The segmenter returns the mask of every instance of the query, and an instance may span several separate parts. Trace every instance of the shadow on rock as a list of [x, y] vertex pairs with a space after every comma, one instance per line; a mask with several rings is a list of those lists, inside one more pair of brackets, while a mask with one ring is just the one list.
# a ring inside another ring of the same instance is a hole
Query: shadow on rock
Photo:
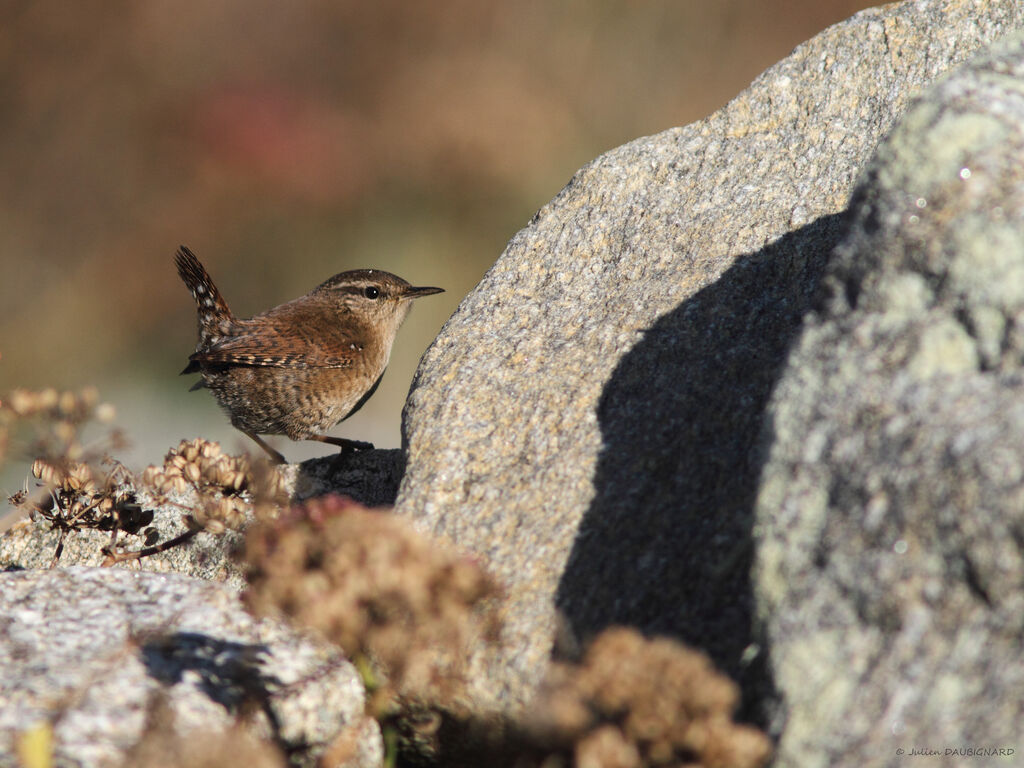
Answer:
[[299, 466], [292, 502], [297, 503], [313, 497], [331, 493], [341, 494], [369, 507], [390, 506], [394, 504], [405, 467], [405, 458], [401, 449], [375, 449], [355, 452], [346, 452], [302, 462]]
[[763, 650], [755, 647], [751, 582], [753, 508], [763, 459], [760, 438], [765, 407], [805, 314], [811, 308], [826, 261], [843, 228], [842, 214], [822, 217], [753, 254], [742, 256], [716, 281], [659, 319], [617, 366], [603, 392], [597, 413], [604, 442], [594, 479], [595, 496], [581, 524], [555, 599], [576, 639], [585, 641], [609, 625], [633, 625], [648, 634], [669, 635], [704, 651], [743, 688], [742, 718], [762, 722], [759, 704], [771, 690]]
[[197, 679], [197, 687], [213, 701], [221, 705], [231, 714], [240, 714], [252, 704], [263, 705], [280, 683], [277, 679], [263, 674], [261, 668], [267, 650], [265, 646], [231, 642], [197, 633], [180, 632], [157, 637], [143, 645], [141, 656], [149, 675], [169, 687], [183, 681], [186, 672], [194, 673]]

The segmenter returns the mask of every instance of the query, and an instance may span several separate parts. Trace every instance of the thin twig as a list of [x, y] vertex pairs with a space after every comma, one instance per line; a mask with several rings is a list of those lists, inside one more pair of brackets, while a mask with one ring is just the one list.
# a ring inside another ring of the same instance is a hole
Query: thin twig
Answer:
[[98, 497], [92, 502], [82, 508], [79, 512], [69, 519], [63, 520], [64, 524], [71, 528], [77, 523], [80, 518], [100, 505], [103, 497]]
[[107, 547], [102, 548], [101, 552], [106, 556], [100, 567], [108, 567], [117, 563], [129, 560], [140, 559], [164, 551], [181, 544], [189, 540], [203, 529], [195, 527], [169, 540], [153, 546], [130, 552], [116, 552]]
[[48, 568], [54, 568], [57, 564], [63, 551], [66, 533], [66, 529], [60, 527], [59, 532], [59, 537], [52, 560]]

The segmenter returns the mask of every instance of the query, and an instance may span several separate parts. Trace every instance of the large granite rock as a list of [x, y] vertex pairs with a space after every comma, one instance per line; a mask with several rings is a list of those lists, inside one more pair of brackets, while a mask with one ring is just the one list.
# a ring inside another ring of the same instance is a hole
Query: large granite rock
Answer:
[[249, 617], [229, 587], [173, 575], [78, 567], [65, 569], [0, 573], [0, 767], [18, 766], [13, 746], [42, 722], [53, 727], [54, 766], [118, 766], [141, 737], [154, 706], [164, 706], [181, 732], [226, 730], [241, 720], [288, 751], [294, 765], [312, 765], [330, 742], [351, 736], [345, 729], [354, 729], [358, 746], [350, 767], [380, 766], [383, 751], [378, 726], [363, 716], [364, 689], [358, 674], [333, 646], [307, 638], [277, 622]]
[[773, 710], [782, 729], [777, 764], [805, 766], [881, 766], [899, 763], [900, 750], [931, 749], [928, 765], [1016, 764], [1021, 758], [1024, 711], [1024, 308], [1024, 37], [1017, 36], [960, 70], [909, 111], [878, 151], [851, 202], [852, 225], [827, 272], [824, 306], [809, 316], [768, 409], [771, 447], [757, 504], [755, 591], [770, 653], [770, 667], [779, 695]]
[[673, 635], [708, 651], [717, 663], [741, 682], [749, 701], [761, 698], [771, 686], [752, 640], [754, 605], [751, 582], [753, 508], [762, 461], [757, 447], [767, 400], [842, 229], [840, 215], [856, 178], [885, 132], [932, 80], [1024, 22], [1024, 4], [1016, 0], [920, 0], [871, 9], [823, 32], [766, 72], [727, 106], [700, 122], [627, 144], [591, 162], [515, 237], [482, 282], [461, 304], [421, 363], [404, 413], [404, 440], [410, 454], [396, 508], [482, 557], [509, 586], [507, 646], [499, 658], [478, 657], [477, 699], [482, 706], [513, 711], [527, 699], [546, 666], [562, 612], [567, 638], [584, 639], [612, 623]]

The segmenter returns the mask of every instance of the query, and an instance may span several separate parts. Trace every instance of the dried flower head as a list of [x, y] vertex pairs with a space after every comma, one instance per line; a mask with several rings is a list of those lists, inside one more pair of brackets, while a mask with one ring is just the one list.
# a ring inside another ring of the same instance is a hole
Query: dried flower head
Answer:
[[239, 725], [224, 731], [180, 731], [176, 728], [172, 711], [166, 705], [157, 709], [158, 718], [149, 716], [142, 738], [126, 755], [122, 768], [179, 768], [184, 765], [193, 768], [231, 768], [238, 765], [247, 768], [285, 768], [288, 764], [280, 750], [273, 745], [256, 737]]
[[581, 665], [554, 664], [538, 706], [534, 708], [529, 730], [535, 739], [576, 766], [704, 766], [708, 768], [755, 768], [766, 763], [771, 751], [770, 742], [760, 731], [731, 721], [738, 699], [737, 685], [716, 670], [705, 655], [664, 637], [648, 640], [633, 629], [611, 628], [600, 634], [589, 647]]
[[63, 549], [65, 537], [69, 532], [85, 529], [138, 533], [153, 520], [153, 512], [144, 509], [137, 503], [134, 488], [130, 482], [130, 473], [118, 462], [107, 460], [103, 463], [110, 469], [103, 469], [87, 463], [64, 458], [40, 459], [34, 461], [31, 468], [32, 476], [40, 481], [44, 491], [41, 497], [30, 497], [27, 491], [10, 498], [12, 502], [49, 522], [61, 532], [52, 563], [57, 562]]
[[244, 599], [255, 613], [282, 612], [299, 624], [317, 629], [358, 660], [372, 658], [383, 666], [390, 690], [440, 703], [449, 703], [462, 681], [469, 643], [477, 638], [493, 637], [497, 626], [492, 598], [498, 594], [496, 584], [475, 562], [451, 552], [413, 530], [407, 522], [384, 511], [371, 511], [347, 499], [335, 496], [307, 501], [279, 519], [254, 526], [247, 533], [245, 555], [249, 588]]
[[[108, 423], [113, 420], [114, 410], [111, 405], [99, 402], [99, 396], [95, 387], [87, 387], [78, 392], [68, 391], [60, 392], [52, 388], [36, 391], [17, 388], [0, 399], [0, 462], [6, 457], [14, 428], [21, 425], [34, 424], [36, 433], [26, 452], [52, 459], [69, 459], [79, 461], [93, 461], [101, 456], [96, 449], [89, 450], [81, 441], [80, 428], [89, 421]], [[110, 445], [117, 445], [121, 440], [119, 433], [114, 432], [107, 438]]]
[[159, 497], [195, 489], [198, 499], [192, 514], [193, 523], [210, 532], [219, 533], [229, 528], [237, 530], [243, 526], [254, 504], [278, 506], [286, 502], [287, 497], [284, 491], [281, 478], [275, 469], [263, 462], [253, 463], [247, 455], [237, 456], [225, 454], [218, 443], [197, 438], [183, 441], [166, 454], [163, 466], [151, 465], [142, 474], [142, 483]]
[[[120, 531], [151, 537], [151, 532], [141, 530], [152, 521], [153, 513], [143, 509], [137, 501], [132, 475], [124, 466], [109, 457], [108, 452], [126, 444], [116, 429], [86, 443], [82, 436], [82, 428], [90, 421], [109, 422], [114, 416], [114, 407], [100, 402], [97, 389], [88, 387], [77, 392], [48, 389], [37, 391], [17, 389], [0, 399], [0, 462], [15, 444], [19, 451], [38, 457], [31, 463], [31, 476], [37, 480], [34, 493], [26, 482], [25, 490], [10, 497], [10, 502], [20, 510], [48, 522], [60, 532], [52, 563], [59, 561], [67, 534], [84, 529], [111, 530], [114, 544]], [[27, 442], [24, 433], [32, 435]]]

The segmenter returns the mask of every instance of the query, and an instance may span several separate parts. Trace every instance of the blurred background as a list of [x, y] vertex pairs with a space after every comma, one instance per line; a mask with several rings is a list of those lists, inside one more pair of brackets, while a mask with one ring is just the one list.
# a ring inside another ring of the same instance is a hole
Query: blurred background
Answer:
[[[507, 240], [586, 163], [616, 145], [701, 118], [719, 107], [800, 42], [871, 3], [854, 0], [525, 0], [513, 3], [290, 0], [0, 0], [0, 392], [16, 386], [76, 388], [95, 383], [134, 444], [128, 463], [138, 467], [157, 460], [183, 437], [221, 440], [227, 450], [255, 447], [231, 428], [208, 392], [187, 392], [195, 378], [177, 376], [195, 345], [195, 306], [172, 266], [173, 252], [183, 242], [197, 252], [237, 315], [248, 316], [303, 294], [335, 272], [362, 267], [386, 268], [417, 284], [442, 285], [448, 293], [420, 300], [396, 343], [392, 363], [374, 399], [333, 434], [398, 447], [401, 409], [418, 359], [462, 298], [499, 256]], [[327, 453], [329, 446], [273, 440], [291, 461]]]

